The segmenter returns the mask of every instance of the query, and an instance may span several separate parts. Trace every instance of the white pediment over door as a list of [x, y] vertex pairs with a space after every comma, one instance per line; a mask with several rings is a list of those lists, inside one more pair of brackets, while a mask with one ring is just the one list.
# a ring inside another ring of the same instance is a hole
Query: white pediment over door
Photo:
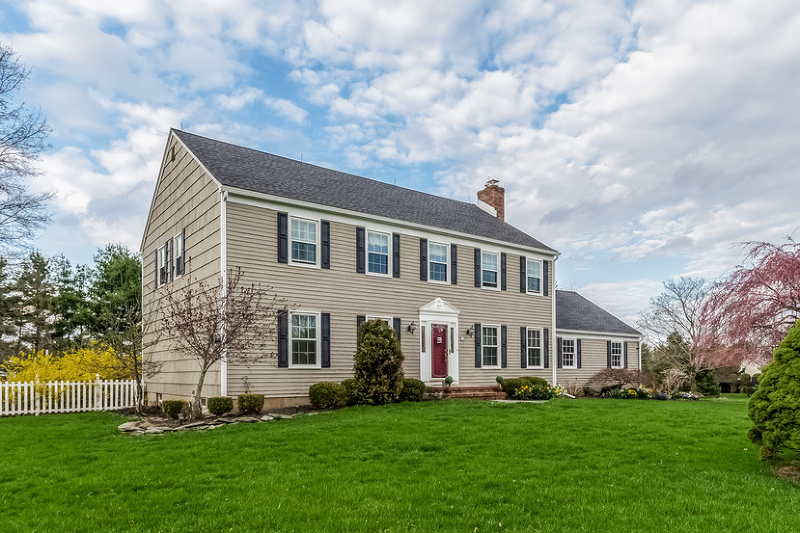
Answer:
[[454, 307], [440, 297], [438, 297], [419, 309], [421, 315], [426, 314], [452, 316], [456, 316], [459, 314], [459, 310]]

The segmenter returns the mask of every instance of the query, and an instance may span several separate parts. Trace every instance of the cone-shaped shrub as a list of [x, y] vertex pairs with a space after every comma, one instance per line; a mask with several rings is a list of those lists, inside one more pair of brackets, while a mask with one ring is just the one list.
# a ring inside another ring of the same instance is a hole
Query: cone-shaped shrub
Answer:
[[755, 426], [750, 429], [748, 435], [753, 441], [761, 446], [761, 458], [767, 460], [781, 456], [785, 453], [800, 454], [800, 320], [789, 331], [786, 337], [775, 351], [773, 359], [762, 371], [757, 389], [748, 402], [748, 413]]
[[393, 329], [385, 322], [381, 320], [372, 320], [362, 323], [358, 331], [358, 346], [354, 356], [355, 361], [354, 365], [355, 395], [358, 403], [379, 405], [391, 403], [397, 400], [402, 390], [404, 377], [402, 367], [404, 359], [399, 342]]

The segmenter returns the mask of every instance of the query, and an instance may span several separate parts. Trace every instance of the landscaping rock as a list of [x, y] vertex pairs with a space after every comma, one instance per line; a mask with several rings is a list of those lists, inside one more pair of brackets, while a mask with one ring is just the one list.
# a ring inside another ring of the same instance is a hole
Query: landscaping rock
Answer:
[[260, 421], [260, 419], [256, 417], [250, 416], [241, 416], [234, 419], [235, 420], [240, 422], [251, 423], [256, 423]]
[[131, 421], [122, 424], [117, 427], [120, 432], [126, 432], [135, 431], [139, 430], [139, 421]]
[[186, 429], [190, 429], [203, 427], [208, 425], [208, 423], [204, 421], [199, 421], [191, 423], [181, 426]]
[[270, 421], [274, 420], [274, 417], [270, 415], [264, 415], [259, 419], [262, 421]]
[[164, 432], [163, 430], [155, 428], [149, 428], [143, 432], [146, 434], [163, 434]]

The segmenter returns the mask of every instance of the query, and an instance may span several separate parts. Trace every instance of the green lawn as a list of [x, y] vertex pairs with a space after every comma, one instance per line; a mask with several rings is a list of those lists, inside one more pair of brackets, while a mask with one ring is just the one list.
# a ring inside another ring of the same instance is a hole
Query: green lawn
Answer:
[[115, 427], [125, 419], [105, 413], [10, 418], [0, 420], [0, 531], [124, 531], [448, 531], [647, 532], [726, 531], [792, 532], [800, 530], [800, 485], [773, 478], [744, 434], [749, 426], [744, 399], [731, 397], [715, 401], [683, 402], [604, 400], [555, 400], [547, 404], [500, 404], [466, 401], [446, 401], [352, 409], [261, 424], [243, 424], [204, 432], [140, 436], [119, 435]]

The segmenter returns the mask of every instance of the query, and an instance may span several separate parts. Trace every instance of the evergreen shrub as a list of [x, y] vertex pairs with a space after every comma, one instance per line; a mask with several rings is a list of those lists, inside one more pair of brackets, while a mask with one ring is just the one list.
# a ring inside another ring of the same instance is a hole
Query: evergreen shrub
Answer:
[[337, 409], [345, 406], [347, 399], [347, 392], [345, 388], [342, 384], [333, 382], [320, 382], [311, 386], [309, 390], [309, 398], [311, 406], [316, 409]]
[[210, 397], [207, 401], [207, 406], [210, 413], [219, 416], [229, 413], [233, 410], [233, 398], [229, 397]]
[[402, 390], [404, 377], [402, 367], [404, 359], [395, 331], [385, 322], [377, 319], [363, 322], [358, 331], [358, 346], [354, 356], [355, 361], [354, 365], [355, 393], [357, 403], [361, 404], [382, 405], [397, 401]]
[[163, 400], [161, 403], [161, 408], [164, 415], [170, 418], [177, 419], [182, 412], [186, 413], [189, 407], [188, 403], [184, 400]]
[[250, 414], [259, 414], [263, 408], [264, 400], [264, 394], [244, 394], [237, 397], [238, 412], [243, 415]]
[[403, 381], [403, 388], [400, 395], [400, 401], [405, 401], [418, 402], [423, 400], [426, 388], [425, 383], [420, 380], [411, 378], [405, 378]]

